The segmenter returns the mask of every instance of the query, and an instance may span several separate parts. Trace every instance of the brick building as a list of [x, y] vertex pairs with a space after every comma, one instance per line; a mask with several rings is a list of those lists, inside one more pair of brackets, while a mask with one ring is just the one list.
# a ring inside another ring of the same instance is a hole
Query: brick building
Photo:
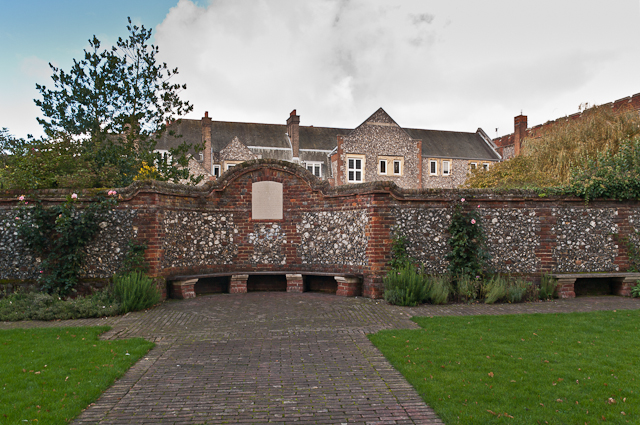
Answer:
[[490, 167], [491, 163], [502, 160], [494, 144], [481, 128], [474, 133], [402, 128], [381, 107], [355, 129], [301, 126], [299, 116], [294, 109], [284, 125], [213, 121], [206, 112], [202, 120], [182, 119], [171, 124], [168, 131], [158, 143], [158, 150], [165, 151], [182, 142], [205, 145], [203, 152], [193, 152], [197, 163], [191, 165], [192, 172], [218, 177], [230, 168], [242, 162], [257, 159], [278, 159], [300, 164], [317, 177], [334, 185], [379, 181], [393, 181], [401, 187], [413, 189], [428, 188], [454, 188], [464, 183], [471, 168]]
[[[568, 116], [544, 123], [530, 128], [528, 127], [527, 116], [519, 115], [514, 118], [514, 133], [509, 134], [493, 139], [493, 144], [495, 145], [498, 152], [504, 159], [508, 159], [520, 154], [522, 142], [525, 138], [536, 138], [541, 134], [557, 125], [570, 121], [582, 119], [583, 111]], [[614, 112], [634, 110], [640, 112], [640, 92], [631, 96], [598, 106], [602, 108], [610, 107]]]

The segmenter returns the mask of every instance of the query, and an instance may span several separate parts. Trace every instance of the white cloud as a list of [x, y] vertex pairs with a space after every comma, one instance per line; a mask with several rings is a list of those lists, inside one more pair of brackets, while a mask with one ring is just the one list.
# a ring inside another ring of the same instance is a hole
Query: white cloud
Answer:
[[181, 69], [180, 81], [186, 81], [189, 88], [185, 95], [196, 105], [196, 116], [207, 110], [214, 119], [284, 121], [291, 109], [298, 108], [304, 124], [323, 125], [356, 125], [379, 107], [416, 98], [433, 82], [438, 72], [433, 66], [430, 50], [437, 41], [437, 19], [422, 3], [394, 5], [374, 4], [363, 1], [329, 1], [307, 2], [275, 1], [217, 1], [200, 8], [190, 1], [182, 0], [172, 9], [163, 23], [157, 28], [156, 37], [163, 59]]
[[46, 79], [51, 76], [51, 70], [47, 61], [35, 56], [30, 56], [22, 59], [20, 66], [21, 72], [25, 74], [30, 77], [33, 77], [37, 79], [42, 80]]

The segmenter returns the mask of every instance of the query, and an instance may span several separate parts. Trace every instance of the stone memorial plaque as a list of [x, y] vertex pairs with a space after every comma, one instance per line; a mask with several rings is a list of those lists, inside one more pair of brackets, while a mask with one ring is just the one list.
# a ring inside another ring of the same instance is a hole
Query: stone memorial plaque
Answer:
[[283, 220], [283, 184], [278, 182], [270, 181], [252, 182], [252, 219], [257, 220]]

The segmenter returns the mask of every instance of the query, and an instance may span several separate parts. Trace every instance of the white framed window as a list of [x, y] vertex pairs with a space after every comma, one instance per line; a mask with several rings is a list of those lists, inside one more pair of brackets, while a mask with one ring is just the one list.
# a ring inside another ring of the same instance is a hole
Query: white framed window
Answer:
[[307, 170], [311, 172], [314, 176], [321, 178], [322, 176], [322, 162], [306, 162], [305, 166]]
[[396, 175], [401, 175], [402, 173], [402, 164], [400, 160], [394, 160], [393, 163], [393, 174]]
[[470, 164], [469, 165], [471, 170], [473, 170], [477, 169], [477, 162], [470, 162]]
[[488, 171], [489, 170], [489, 166], [490, 164], [485, 162], [485, 163], [482, 164], [483, 169], [484, 171]]
[[220, 165], [216, 164], [212, 166], [213, 175], [216, 177], [220, 177]]
[[379, 161], [378, 174], [382, 175], [386, 175], [387, 173], [387, 160], [382, 159], [380, 160]]
[[226, 170], [224, 171], [227, 171], [231, 168], [236, 166], [238, 164], [231, 163], [230, 164], [226, 164]]
[[204, 154], [205, 153], [201, 152], [199, 154], [199, 160], [200, 162], [204, 161]]
[[362, 158], [354, 157], [347, 157], [347, 181], [350, 183], [358, 183], [363, 182], [363, 162], [364, 162]]
[[451, 161], [445, 160], [443, 160], [442, 163], [442, 175], [445, 176], [449, 176], [451, 173]]
[[429, 163], [429, 174], [433, 176], [439, 175], [438, 174], [438, 161], [436, 160], [430, 160]]

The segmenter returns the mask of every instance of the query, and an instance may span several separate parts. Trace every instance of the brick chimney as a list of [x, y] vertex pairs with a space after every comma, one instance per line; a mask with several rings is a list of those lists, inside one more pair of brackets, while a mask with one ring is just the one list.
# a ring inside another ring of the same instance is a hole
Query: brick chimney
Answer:
[[205, 116], [201, 119], [202, 131], [202, 142], [204, 145], [203, 155], [204, 157], [203, 167], [209, 172], [213, 175], [213, 172], [211, 160], [212, 156], [211, 135], [211, 119], [208, 115], [208, 111], [205, 111]]
[[296, 162], [299, 158], [299, 128], [300, 116], [296, 114], [295, 108], [290, 114], [290, 116], [287, 120], [287, 133], [290, 139], [292, 147], [292, 153], [293, 161]]
[[526, 135], [527, 125], [528, 125], [527, 120], [527, 116], [521, 115], [514, 117], [514, 156], [518, 156], [521, 151], [521, 144]]

